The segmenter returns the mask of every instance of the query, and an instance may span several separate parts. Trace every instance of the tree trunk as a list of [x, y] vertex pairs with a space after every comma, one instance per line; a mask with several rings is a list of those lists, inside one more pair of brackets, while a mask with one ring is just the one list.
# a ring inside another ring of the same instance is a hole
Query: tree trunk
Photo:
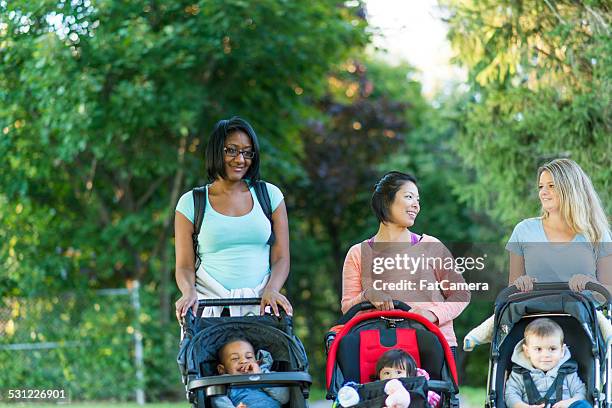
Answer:
[[341, 246], [340, 235], [340, 230], [338, 224], [332, 221], [328, 225], [327, 229], [330, 240], [331, 253], [334, 263], [333, 279], [335, 292], [338, 293], [338, 298], [341, 299], [342, 295], [342, 272], [344, 256]]

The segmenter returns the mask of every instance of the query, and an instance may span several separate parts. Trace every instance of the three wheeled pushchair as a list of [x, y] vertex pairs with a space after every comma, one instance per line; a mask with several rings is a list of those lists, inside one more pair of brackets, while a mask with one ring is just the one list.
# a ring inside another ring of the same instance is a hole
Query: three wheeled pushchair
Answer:
[[[516, 345], [524, 336], [525, 325], [537, 318], [546, 317], [558, 323], [564, 331], [565, 342], [571, 351], [573, 360], [577, 362], [579, 376], [586, 386], [588, 401], [596, 407], [612, 408], [612, 384], [610, 380], [611, 364], [611, 346], [604, 341], [597, 321], [596, 310], [599, 309], [609, 314], [611, 307], [611, 297], [606, 288], [599, 284], [589, 282], [586, 287], [587, 292], [575, 292], [570, 290], [567, 283], [536, 283], [532, 292], [519, 292], [515, 286], [508, 287], [497, 296], [495, 303], [495, 313], [488, 374], [486, 408], [505, 408], [504, 393], [505, 383], [511, 370], [511, 356]], [[597, 293], [604, 299], [600, 305], [595, 299]]]
[[402, 302], [394, 301], [395, 310], [385, 311], [372, 310], [374, 306], [369, 302], [363, 302], [352, 307], [327, 334], [325, 340], [327, 356], [326, 382], [328, 399], [336, 399], [339, 390], [347, 381], [362, 384], [358, 389], [361, 403], [355, 407], [380, 407], [384, 405], [385, 396], [384, 391], [385, 381], [376, 380], [375, 366], [378, 359], [384, 352], [392, 348], [401, 348], [412, 356], [419, 367], [427, 371], [431, 377], [428, 381], [421, 377], [406, 378], [401, 381], [412, 397], [411, 407], [429, 407], [426, 396], [429, 391], [435, 391], [441, 395], [439, 406], [443, 408], [459, 406], [457, 378], [454, 356], [439, 328], [420, 315], [410, 312], [410, 307]]
[[[248, 387], [252, 388], [271, 387], [288, 387], [290, 391], [289, 402], [282, 408], [304, 408], [308, 406], [307, 401], [312, 380], [308, 372], [308, 360], [302, 343], [293, 333], [292, 317], [282, 312], [280, 317], [268, 314], [261, 316], [251, 315], [236, 317], [231, 316], [215, 317], [200, 317], [203, 307], [259, 305], [261, 298], [246, 298], [244, 299], [224, 299], [200, 300], [197, 315], [188, 310], [182, 325], [182, 338], [177, 359], [185, 388], [187, 398], [194, 408], [212, 408], [212, 397], [225, 395], [230, 387]], [[272, 372], [267, 373], [236, 375], [217, 375], [217, 351], [229, 340], [236, 337], [244, 338], [252, 344], [255, 350], [267, 350], [274, 360]]]

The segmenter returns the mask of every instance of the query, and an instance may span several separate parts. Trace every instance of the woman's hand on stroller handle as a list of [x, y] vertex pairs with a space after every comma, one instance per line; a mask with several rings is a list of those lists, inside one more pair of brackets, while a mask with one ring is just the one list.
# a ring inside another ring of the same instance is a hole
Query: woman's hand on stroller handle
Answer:
[[519, 277], [513, 282], [513, 284], [519, 291], [524, 292], [528, 292], [533, 290], [533, 286], [536, 281], [537, 283], [537, 279], [533, 277], [527, 275], [523, 275]]
[[439, 320], [437, 316], [432, 312], [428, 310], [424, 309], [416, 308], [414, 308], [410, 311], [413, 313], [418, 314], [422, 316], [431, 322], [435, 324], [437, 324]]
[[[540, 291], [544, 290], [549, 291], [565, 291], [570, 290], [576, 292], [581, 292], [586, 290], [598, 293], [605, 299], [605, 303], [612, 303], [612, 296], [606, 287], [591, 277], [586, 276], [586, 279], [581, 277], [585, 275], [578, 275], [574, 282], [552, 282], [538, 283], [534, 280], [531, 289], [523, 291], [518, 285], [514, 284], [505, 289], [498, 295], [498, 299], [504, 299], [519, 292], [534, 291]], [[584, 283], [584, 286], [581, 290], [581, 288]]]
[[374, 294], [371, 288], [367, 288], [363, 293], [363, 298], [372, 304], [376, 309], [386, 311], [395, 309], [394, 308], [393, 300], [391, 296], [384, 292], [379, 292]]
[[[365, 301], [352, 306], [337, 322], [337, 324], [345, 324], [351, 319], [359, 312], [373, 309], [376, 307], [369, 301]], [[404, 311], [411, 311], [411, 307], [405, 303], [397, 300], [393, 300], [392, 302], [394, 310], [396, 309]]]
[[577, 274], [572, 276], [568, 283], [569, 288], [573, 291], [579, 292], [585, 290], [588, 283], [591, 282], [598, 283], [594, 278], [583, 274]]
[[260, 314], [264, 314], [266, 306], [270, 306], [274, 315], [280, 317], [279, 306], [284, 310], [286, 314], [291, 316], [293, 314], [293, 310], [291, 304], [286, 297], [277, 290], [267, 287], [263, 291], [261, 298], [260, 309]]
[[183, 293], [181, 297], [175, 302], [176, 316], [178, 321], [181, 322], [183, 317], [184, 317], [190, 308], [195, 316], [198, 306], [198, 300], [197, 293], [195, 287], [194, 287], [186, 293]]

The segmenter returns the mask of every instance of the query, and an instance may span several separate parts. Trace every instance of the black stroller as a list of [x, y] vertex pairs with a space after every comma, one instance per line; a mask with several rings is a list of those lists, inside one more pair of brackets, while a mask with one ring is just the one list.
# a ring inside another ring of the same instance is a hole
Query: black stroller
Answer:
[[[194, 408], [212, 408], [211, 397], [225, 395], [228, 389], [234, 387], [288, 387], [290, 391], [290, 400], [283, 408], [304, 408], [308, 406], [307, 401], [312, 380], [308, 372], [308, 361], [303, 345], [293, 333], [292, 318], [282, 312], [280, 318], [272, 315], [232, 317], [195, 317], [189, 310], [182, 325], [183, 337], [181, 341], [177, 360], [186, 390], [187, 398]], [[217, 375], [217, 350], [230, 339], [237, 336], [245, 338], [258, 350], [262, 349], [268, 351], [274, 360], [272, 372], [268, 373], [237, 375]], [[227, 306], [260, 305], [261, 298], [246, 298], [244, 299], [226, 299], [200, 300], [197, 316], [201, 316], [203, 308], [209, 306]]]
[[[326, 335], [327, 367], [326, 374], [328, 399], [335, 399], [341, 386], [348, 381], [362, 384], [357, 389], [361, 401], [356, 407], [381, 407], [384, 403], [386, 396], [384, 392], [385, 381], [378, 381], [374, 378], [376, 361], [389, 348], [400, 348], [409, 353], [415, 360], [418, 366], [426, 370], [432, 378], [427, 382], [424, 377], [415, 377], [400, 379], [404, 386], [410, 393], [412, 398], [411, 407], [430, 407], [427, 401], [428, 391], [435, 391], [441, 395], [440, 408], [455, 408], [459, 406], [457, 376], [454, 358], [448, 343], [438, 328], [420, 315], [410, 312], [410, 307], [401, 301], [394, 301], [395, 310], [385, 311], [372, 311], [373, 305], [369, 302], [363, 302], [352, 307]], [[357, 315], [361, 311], [368, 312]]]
[[[530, 292], [519, 292], [515, 286], [508, 287], [498, 295], [495, 304], [495, 315], [488, 374], [486, 408], [505, 408], [504, 394], [505, 382], [511, 370], [511, 356], [516, 345], [524, 336], [525, 325], [536, 318], [543, 317], [551, 318], [561, 326], [565, 335], [565, 342], [571, 350], [572, 358], [578, 363], [578, 375], [586, 385], [588, 401], [595, 407], [608, 408], [612, 406], [611, 384], [609, 376], [611, 371], [610, 351], [603, 340], [597, 320], [596, 312], [597, 308], [593, 299], [593, 293], [586, 292], [578, 293], [570, 290], [567, 283], [543, 283], [534, 285], [534, 290]], [[597, 292], [604, 297], [605, 303], [602, 308], [610, 312], [611, 297], [606, 288], [590, 281], [586, 287], [587, 291]]]

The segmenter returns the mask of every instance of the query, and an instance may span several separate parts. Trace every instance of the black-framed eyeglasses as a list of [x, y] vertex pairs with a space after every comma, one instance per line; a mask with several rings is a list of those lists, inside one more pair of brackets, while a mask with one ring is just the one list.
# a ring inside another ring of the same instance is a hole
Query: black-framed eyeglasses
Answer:
[[224, 147], [224, 152], [227, 156], [232, 157], [236, 157], [240, 154], [242, 154], [243, 158], [246, 159], [253, 159], [255, 156], [255, 152], [252, 150], [241, 150], [231, 147]]

